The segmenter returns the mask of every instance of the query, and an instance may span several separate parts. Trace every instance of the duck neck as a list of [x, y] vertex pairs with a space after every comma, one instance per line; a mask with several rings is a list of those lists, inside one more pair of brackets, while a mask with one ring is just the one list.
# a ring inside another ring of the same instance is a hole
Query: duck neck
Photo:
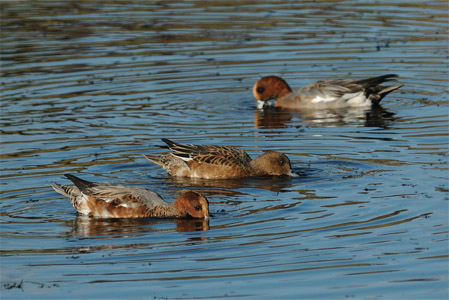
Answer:
[[274, 98], [277, 99], [281, 98], [291, 93], [292, 91], [292, 90], [288, 84], [284, 79], [280, 78], [279, 79], [276, 83], [277, 87], [274, 90], [278, 91]]
[[264, 173], [265, 166], [264, 168], [265, 163], [261, 157], [261, 156], [258, 157], [250, 161], [250, 165], [252, 170], [252, 176], [259, 176], [266, 175], [265, 171]]

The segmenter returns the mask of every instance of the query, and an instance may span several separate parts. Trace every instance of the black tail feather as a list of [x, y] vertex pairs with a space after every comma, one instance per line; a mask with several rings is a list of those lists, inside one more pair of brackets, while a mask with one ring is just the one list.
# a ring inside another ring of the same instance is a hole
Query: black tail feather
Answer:
[[95, 184], [97, 183], [87, 181], [80, 178], [76, 176], [69, 174], [64, 174], [64, 176], [73, 182], [76, 187], [78, 187], [79, 190], [84, 191], [97, 185]]
[[167, 144], [170, 149], [176, 146], [177, 144], [178, 146], [178, 144], [170, 140], [165, 138], [161, 138], [161, 140]]
[[399, 76], [395, 74], [387, 74], [381, 76], [365, 79], [357, 81], [357, 83], [365, 87], [373, 87], [377, 86], [382, 83], [388, 81], [393, 81]]

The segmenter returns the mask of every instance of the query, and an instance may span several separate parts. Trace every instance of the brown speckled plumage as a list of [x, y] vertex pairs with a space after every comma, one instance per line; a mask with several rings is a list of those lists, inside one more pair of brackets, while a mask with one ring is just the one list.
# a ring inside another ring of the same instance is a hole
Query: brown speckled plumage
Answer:
[[143, 155], [149, 160], [163, 167], [172, 176], [212, 179], [239, 178], [253, 176], [274, 175], [272, 176], [289, 175], [295, 175], [291, 170], [290, 160], [285, 154], [273, 151], [268, 151], [253, 160], [250, 157], [245, 151], [229, 146], [203, 145], [179, 144], [167, 139], [161, 139], [170, 147], [171, 153], [161, 156]]

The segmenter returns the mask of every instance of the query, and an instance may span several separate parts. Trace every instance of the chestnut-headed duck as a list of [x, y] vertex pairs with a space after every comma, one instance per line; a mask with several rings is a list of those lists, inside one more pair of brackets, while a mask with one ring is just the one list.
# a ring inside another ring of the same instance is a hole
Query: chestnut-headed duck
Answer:
[[93, 217], [108, 218], [181, 218], [188, 217], [209, 219], [209, 209], [208, 200], [200, 194], [192, 191], [184, 192], [172, 203], [167, 203], [155, 192], [136, 186], [128, 186], [110, 183], [100, 183], [90, 182], [69, 174], [64, 175], [74, 183], [74, 187], [65, 186], [55, 183], [52, 186], [55, 191], [70, 198], [73, 206], [79, 213]]
[[261, 108], [272, 105], [269, 100], [274, 100], [274, 106], [282, 108], [293, 109], [324, 108], [355, 107], [376, 105], [389, 93], [403, 86], [402, 84], [386, 86], [381, 83], [394, 80], [398, 76], [393, 74], [389, 74], [382, 76], [360, 80], [341, 79], [325, 81], [318, 81], [297, 90], [293, 91], [284, 79], [276, 76], [267, 76], [258, 80], [253, 87], [253, 94], [257, 101], [257, 108]]
[[273, 151], [266, 151], [258, 157], [252, 160], [246, 152], [230, 146], [202, 145], [180, 144], [164, 138], [161, 140], [167, 144], [171, 152], [161, 156], [144, 155], [148, 160], [161, 166], [172, 176], [208, 179], [225, 179], [267, 175], [278, 176], [284, 175], [297, 176], [291, 169], [290, 160], [285, 154]]

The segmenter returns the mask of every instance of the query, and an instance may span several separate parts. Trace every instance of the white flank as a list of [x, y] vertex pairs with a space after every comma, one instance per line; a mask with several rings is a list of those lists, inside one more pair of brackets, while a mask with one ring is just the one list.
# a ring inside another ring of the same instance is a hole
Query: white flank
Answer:
[[343, 97], [344, 100], [346, 100], [348, 105], [353, 106], [364, 106], [371, 105], [371, 101], [367, 98], [366, 97], [363, 92], [361, 92], [357, 93], [345, 94]]
[[81, 192], [81, 196], [79, 196], [76, 198], [76, 202], [78, 202], [78, 212], [81, 213], [88, 216], [91, 211], [88, 206], [87, 204], [88, 200], [88, 195], [85, 194]]
[[327, 97], [323, 98], [319, 96], [315, 97], [311, 102], [313, 103], [328, 102], [329, 102], [337, 100], [337, 98], [333, 97]]

